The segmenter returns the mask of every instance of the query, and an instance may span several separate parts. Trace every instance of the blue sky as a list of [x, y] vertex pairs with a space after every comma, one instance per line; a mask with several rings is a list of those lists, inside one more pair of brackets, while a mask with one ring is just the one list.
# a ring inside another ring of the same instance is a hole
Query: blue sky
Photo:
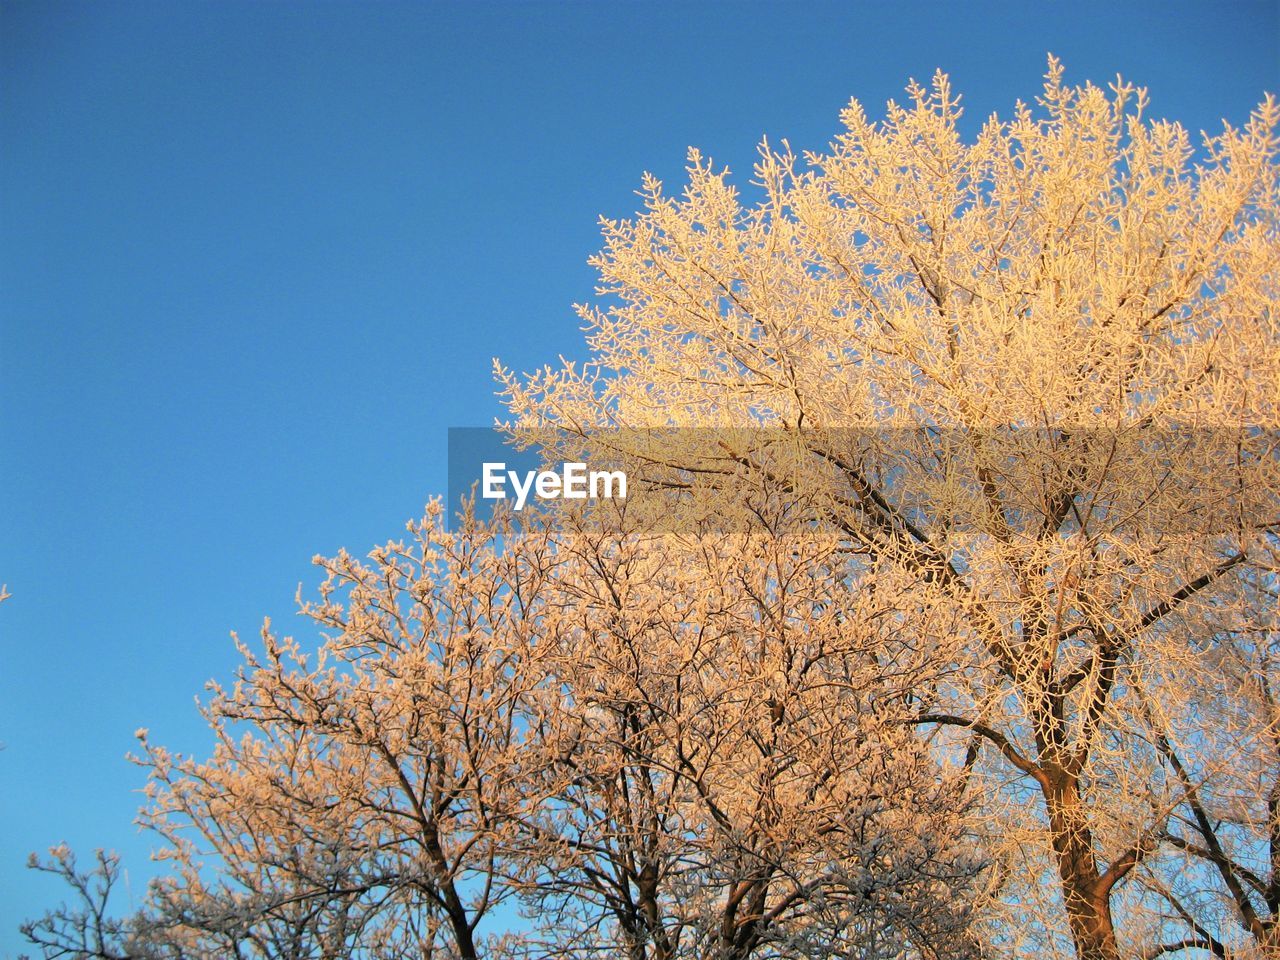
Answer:
[[1069, 80], [1107, 82], [1118, 72], [1151, 89], [1151, 113], [1201, 129], [1244, 120], [1265, 90], [1280, 92], [1280, 5], [1274, 0], [1205, 2], [726, 4], [63, 3], [1, 1], [0, 19], [0, 578], [15, 596], [0, 608], [0, 954], [21, 948], [15, 925], [62, 893], [22, 868], [27, 852], [64, 840], [86, 852], [100, 845], [122, 851], [136, 897], [151, 874], [150, 840], [132, 825], [144, 777], [123, 758], [141, 725], [160, 743], [201, 753], [208, 743], [192, 703], [210, 677], [227, 678], [236, 662], [228, 631], [254, 636], [265, 614], [291, 630], [295, 588], [317, 582], [309, 558], [346, 546], [359, 552], [398, 533], [431, 494], [444, 492], [446, 428], [489, 423], [499, 412], [489, 368], [494, 355], [519, 370], [585, 353], [571, 303], [591, 297], [597, 216], [630, 214], [642, 170], [678, 185], [689, 144], [747, 175], [761, 134], [818, 149], [837, 132], [838, 110], [855, 95], [875, 114], [908, 80], [946, 68], [974, 121], [1037, 94], [1048, 50], [1063, 59]]

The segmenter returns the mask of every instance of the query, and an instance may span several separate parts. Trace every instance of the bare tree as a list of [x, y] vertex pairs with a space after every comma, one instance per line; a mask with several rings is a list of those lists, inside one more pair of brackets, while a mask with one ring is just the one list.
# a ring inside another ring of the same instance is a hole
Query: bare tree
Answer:
[[88, 871], [79, 870], [74, 853], [64, 844], [50, 849], [47, 860], [32, 854], [28, 862], [29, 868], [61, 878], [73, 894], [73, 901], [48, 912], [39, 920], [23, 922], [20, 933], [48, 959], [66, 957], [99, 960], [131, 960], [134, 955], [128, 946], [129, 928], [126, 921], [111, 915], [111, 896], [120, 879], [119, 855], [101, 850], [95, 851], [95, 865]]

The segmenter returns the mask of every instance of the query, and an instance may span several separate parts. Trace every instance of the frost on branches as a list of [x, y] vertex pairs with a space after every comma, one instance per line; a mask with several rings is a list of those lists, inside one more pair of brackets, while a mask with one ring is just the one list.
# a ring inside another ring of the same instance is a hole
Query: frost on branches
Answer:
[[455, 533], [442, 529], [438, 502], [403, 542], [388, 543], [363, 562], [345, 554], [318, 561], [328, 573], [318, 600], [301, 606], [328, 638], [313, 652], [264, 630], [261, 649], [242, 646], [244, 663], [232, 688], [215, 688], [204, 712], [219, 741], [208, 762], [173, 756], [139, 733], [151, 781], [144, 821], [164, 839], [172, 874], [152, 888], [148, 909], [114, 931], [119, 956], [172, 957], [751, 957], [756, 956], [977, 957], [980, 950], [969, 929], [984, 857], [964, 831], [964, 772], [938, 763], [912, 721], [917, 689], [939, 682], [943, 661], [928, 638], [904, 630], [888, 595], [848, 590], [843, 538], [833, 536], [716, 538], [696, 543], [607, 535], [566, 524], [513, 526], [510, 512], [488, 525], [466, 516]]
[[[1019, 104], [1011, 120], [988, 119], [971, 145], [960, 138], [958, 102], [942, 74], [874, 124], [854, 102], [829, 153], [803, 158], [763, 148], [755, 174], [763, 196], [752, 206], [695, 151], [681, 197], [646, 178], [644, 212], [633, 221], [605, 221], [599, 304], [579, 308], [590, 329], [591, 363], [519, 377], [500, 369], [517, 427], [582, 454], [596, 448], [708, 503], [803, 502], [818, 527], [841, 532], [855, 557], [844, 574], [853, 592], [894, 582], [903, 630], [948, 643], [945, 682], [917, 689], [917, 724], [968, 770], [987, 852], [998, 861], [1002, 888], [987, 917], [988, 945], [995, 953], [1105, 960], [1187, 953], [1252, 956], [1280, 949], [1280, 717], [1275, 700], [1280, 338], [1276, 102], [1264, 101], [1247, 126], [1207, 140], [1198, 166], [1185, 130], [1145, 119], [1145, 93], [1128, 86], [1068, 88], [1055, 61], [1037, 108]], [[720, 427], [723, 443], [679, 446], [694, 428]], [[671, 443], [659, 453], [628, 439], [670, 429]], [[935, 622], [956, 625], [949, 637], [931, 637]], [[772, 469], [784, 444], [788, 470]]]
[[[1148, 120], [1143, 90], [1066, 86], [1053, 60], [1042, 96], [963, 140], [958, 102], [942, 74], [874, 124], [854, 102], [828, 152], [802, 157], [762, 146], [753, 205], [696, 152], [680, 197], [645, 179], [645, 210], [632, 221], [605, 221], [599, 303], [582, 307], [593, 361], [521, 376], [499, 368], [515, 428], [564, 461], [606, 461], [699, 511], [683, 530], [593, 521], [592, 508], [442, 527], [439, 508], [366, 559], [331, 557], [319, 598], [301, 605], [326, 638], [318, 645], [263, 632], [230, 688], [216, 688], [204, 711], [220, 745], [207, 762], [173, 756], [144, 737], [140, 760], [152, 773], [145, 823], [159, 834], [173, 868], [141, 913], [105, 931], [117, 957], [570, 957], [915, 960], [1273, 956], [1280, 947], [1280, 645], [1276, 617], [1280, 562], [1280, 237], [1274, 100], [1195, 151], [1179, 125]], [[48, 937], [103, 909], [86, 880], [91, 905], [31, 926]]]

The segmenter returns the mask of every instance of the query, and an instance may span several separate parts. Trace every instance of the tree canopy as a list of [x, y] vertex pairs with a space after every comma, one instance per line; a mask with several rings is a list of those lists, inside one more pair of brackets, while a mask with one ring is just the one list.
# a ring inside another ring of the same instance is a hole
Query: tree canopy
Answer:
[[627, 502], [481, 520], [466, 506], [450, 531], [441, 503], [367, 558], [316, 558], [327, 579], [300, 608], [324, 637], [318, 645], [263, 630], [230, 687], [215, 687], [203, 710], [219, 746], [208, 761], [176, 756], [141, 735], [150, 799], [143, 816], [174, 867], [134, 918], [106, 922], [113, 859], [82, 875], [64, 849], [43, 865], [65, 875], [87, 905], [26, 926], [48, 957], [374, 957], [887, 958], [1270, 956], [1280, 947], [1280, 644], [1276, 618], [1280, 531], [1280, 191], [1274, 99], [1196, 149], [1180, 125], [1146, 118], [1146, 93], [1128, 84], [1070, 87], [1052, 59], [1042, 95], [964, 139], [959, 101], [942, 73], [873, 123], [855, 100], [827, 152], [801, 156], [762, 144], [752, 202], [695, 150], [679, 197], [646, 176], [643, 210], [631, 221], [604, 221], [597, 301], [580, 306], [592, 359], [521, 375], [497, 366], [514, 438], [539, 444], [552, 460], [609, 459], [643, 481]]

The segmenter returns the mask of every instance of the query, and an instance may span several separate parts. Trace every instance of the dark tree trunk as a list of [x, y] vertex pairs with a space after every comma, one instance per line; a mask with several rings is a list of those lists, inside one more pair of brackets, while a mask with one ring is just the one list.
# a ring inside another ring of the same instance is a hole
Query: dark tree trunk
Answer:
[[1080, 793], [1078, 776], [1055, 765], [1046, 765], [1042, 784], [1049, 820], [1052, 847], [1061, 881], [1068, 921], [1079, 960], [1120, 960], [1110, 906], [1110, 890], [1104, 885], [1093, 850], [1093, 839]]

